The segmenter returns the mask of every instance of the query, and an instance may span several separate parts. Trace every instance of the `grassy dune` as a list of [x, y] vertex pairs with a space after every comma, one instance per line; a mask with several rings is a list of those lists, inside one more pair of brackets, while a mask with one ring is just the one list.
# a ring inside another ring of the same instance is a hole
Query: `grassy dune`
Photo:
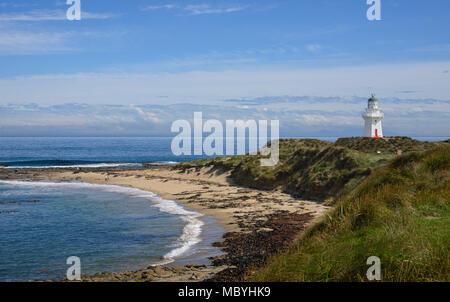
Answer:
[[378, 256], [381, 260], [383, 281], [450, 281], [450, 258], [449, 254], [450, 242], [450, 148], [446, 143], [428, 151], [412, 153], [395, 158], [389, 164], [377, 169], [352, 191], [340, 198], [333, 209], [321, 221], [311, 228], [286, 252], [271, 258], [265, 267], [250, 273], [248, 279], [252, 281], [364, 281], [368, 267], [365, 262], [369, 256]]
[[312, 139], [286, 139], [280, 140], [280, 160], [278, 165], [274, 167], [260, 167], [260, 156], [248, 156], [248, 155], [199, 160], [192, 162], [180, 164], [176, 168], [186, 169], [191, 168], [213, 167], [231, 171], [231, 176], [236, 183], [241, 185], [259, 189], [270, 190], [279, 189], [300, 198], [323, 200], [335, 200], [340, 196], [349, 192], [362, 182], [374, 169], [387, 164], [389, 160], [397, 156], [399, 149], [403, 152], [422, 151], [435, 147], [437, 143], [425, 143], [405, 137], [395, 137], [386, 139], [356, 138], [343, 138], [334, 143]]

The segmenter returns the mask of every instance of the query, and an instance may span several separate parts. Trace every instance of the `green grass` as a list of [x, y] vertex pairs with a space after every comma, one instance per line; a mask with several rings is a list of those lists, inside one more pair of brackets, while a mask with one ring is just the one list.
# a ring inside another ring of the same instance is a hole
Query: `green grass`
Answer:
[[[326, 200], [332, 202], [342, 195], [348, 193], [361, 183], [374, 169], [387, 164], [389, 160], [397, 156], [398, 149], [403, 152], [420, 151], [426, 150], [446, 143], [433, 143], [421, 142], [405, 137], [398, 137], [382, 139], [358, 138], [343, 138], [334, 143], [312, 139], [280, 139], [280, 160], [278, 165], [274, 167], [261, 167], [260, 162], [261, 156], [247, 156], [249, 155], [205, 159], [179, 164], [174, 168], [183, 170], [192, 168], [213, 167], [231, 171], [231, 177], [237, 184], [254, 188], [266, 190], [272, 190], [279, 189], [296, 197], [319, 200]], [[437, 166], [441, 165], [440, 159], [435, 159]]]
[[400, 150], [403, 152], [424, 151], [432, 148], [443, 142], [424, 142], [418, 141], [408, 137], [389, 137], [382, 139], [377, 139], [362, 137], [354, 137], [352, 138], [341, 138], [336, 141], [335, 145], [344, 147], [366, 153], [372, 153], [374, 154], [380, 152], [385, 154], [388, 153], [396, 154]]
[[356, 188], [340, 199], [332, 210], [319, 222], [307, 231], [287, 252], [271, 258], [266, 266], [247, 279], [253, 281], [366, 281], [366, 272], [369, 266], [365, 264], [368, 257], [377, 255], [381, 260], [383, 281], [449, 281], [450, 215], [450, 147], [446, 145], [426, 152], [408, 154], [392, 160], [388, 165], [378, 169], [368, 177]]

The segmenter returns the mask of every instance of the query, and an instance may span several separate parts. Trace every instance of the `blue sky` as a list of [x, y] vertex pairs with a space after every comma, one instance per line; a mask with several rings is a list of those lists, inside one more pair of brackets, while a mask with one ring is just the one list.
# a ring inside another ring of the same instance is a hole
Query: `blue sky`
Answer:
[[[369, 93], [375, 92], [387, 109], [396, 108], [385, 120], [395, 134], [449, 135], [448, 125], [450, 114], [450, 2], [446, 0], [382, 0], [382, 20], [369, 22], [366, 17], [368, 6], [365, 0], [336, 0], [292, 1], [257, 0], [195, 1], [133, 0], [128, 1], [82, 0], [82, 21], [68, 21], [65, 16], [68, 5], [59, 0], [0, 0], [0, 135], [27, 135], [33, 129], [33, 135], [53, 135], [55, 126], [60, 127], [57, 134], [110, 135], [155, 135], [167, 133], [169, 121], [202, 108], [213, 116], [225, 119], [224, 111], [245, 118], [265, 117], [264, 113], [283, 113], [282, 125], [298, 125], [300, 135], [358, 135], [362, 122], [359, 114]], [[128, 120], [97, 134], [95, 123], [105, 124], [107, 119], [117, 124], [117, 115], [124, 114], [124, 109]], [[280, 95], [292, 99], [304, 97], [301, 102], [286, 102], [280, 107]], [[81, 112], [74, 104], [97, 109]], [[246, 104], [250, 100], [260, 101], [269, 97], [271, 102]], [[165, 124], [148, 117], [166, 116]], [[178, 116], [173, 106], [183, 106]], [[361, 100], [350, 108], [346, 106], [355, 100]], [[349, 117], [342, 113], [342, 108], [348, 108]]]

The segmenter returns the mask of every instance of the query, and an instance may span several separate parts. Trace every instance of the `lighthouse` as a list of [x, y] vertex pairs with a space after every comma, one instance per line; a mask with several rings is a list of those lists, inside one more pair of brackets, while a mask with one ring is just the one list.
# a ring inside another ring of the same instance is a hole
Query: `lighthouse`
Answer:
[[378, 105], [378, 101], [372, 93], [371, 97], [368, 101], [368, 106], [362, 116], [365, 121], [365, 125], [364, 136], [374, 138], [383, 138], [382, 125], [382, 121], [384, 117], [384, 113], [380, 110]]

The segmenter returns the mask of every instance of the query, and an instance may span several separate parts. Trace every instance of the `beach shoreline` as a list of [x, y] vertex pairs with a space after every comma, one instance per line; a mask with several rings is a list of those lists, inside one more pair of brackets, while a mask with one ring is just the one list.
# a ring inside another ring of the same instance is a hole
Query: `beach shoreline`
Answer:
[[[205, 216], [213, 217], [225, 231], [222, 241], [214, 245], [223, 248], [225, 255], [213, 257], [211, 266], [194, 264], [179, 268], [171, 266], [149, 267], [141, 271], [112, 274], [106, 273], [85, 277], [85, 281], [130, 281], [134, 280], [155, 281], [199, 281], [204, 280], [227, 281], [242, 280], [250, 267], [259, 264], [270, 254], [284, 248], [294, 240], [300, 232], [330, 208], [316, 201], [299, 200], [279, 191], [264, 191], [235, 185], [229, 177], [229, 173], [213, 168], [177, 170], [170, 166], [158, 165], [141, 169], [113, 168], [79, 168], [17, 169], [0, 169], [0, 180], [18, 180], [80, 182], [102, 185], [112, 185], [133, 188], [158, 194], [162, 199], [176, 202]], [[255, 254], [253, 250], [261, 252]]]

